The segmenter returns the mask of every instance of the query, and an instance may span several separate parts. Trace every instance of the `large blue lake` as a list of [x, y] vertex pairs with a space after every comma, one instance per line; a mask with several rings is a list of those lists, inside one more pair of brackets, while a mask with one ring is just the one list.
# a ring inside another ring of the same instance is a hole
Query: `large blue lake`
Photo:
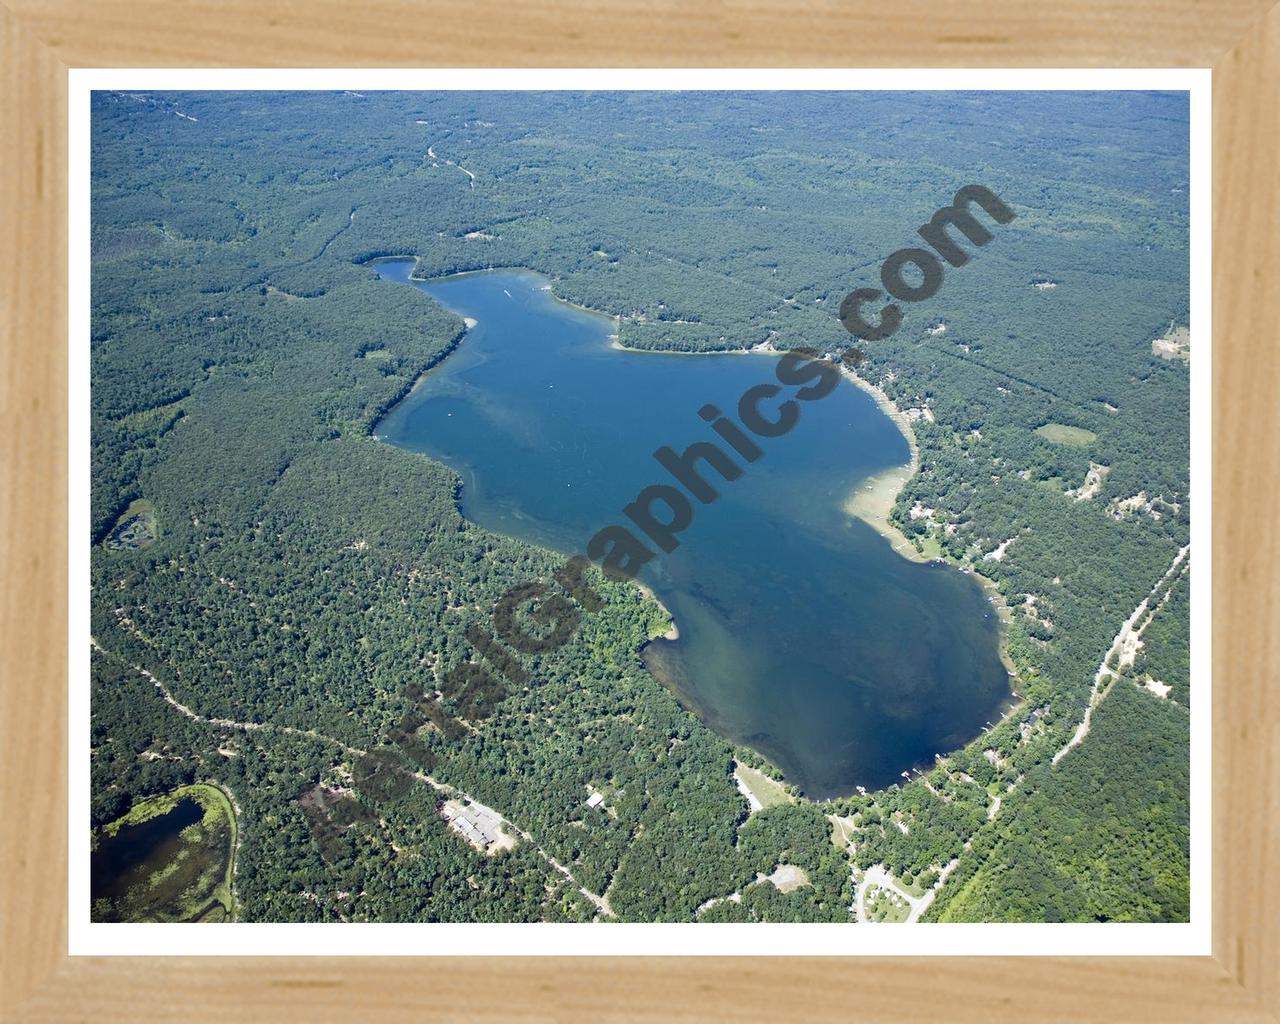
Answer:
[[[998, 617], [975, 580], [948, 566], [908, 562], [870, 527], [843, 512], [844, 499], [866, 477], [909, 460], [907, 441], [868, 395], [843, 380], [833, 394], [801, 405], [801, 422], [784, 437], [758, 440], [766, 454], [733, 483], [705, 473], [722, 497], [700, 506], [676, 550], [649, 563], [640, 575], [675, 616], [680, 638], [654, 641], [642, 653], [649, 669], [716, 732], [762, 752], [810, 797], [821, 798], [884, 786], [974, 737], [1009, 697], [1009, 680], [998, 655]], [[442, 460], [462, 475], [462, 513], [479, 525], [571, 554], [583, 553], [590, 537], [610, 523], [634, 527], [621, 511], [647, 484], [672, 482], [651, 453], [665, 444], [680, 452], [697, 440], [719, 440], [697, 413], [708, 402], [733, 415], [740, 395], [752, 385], [774, 382], [775, 355], [655, 355], [612, 348], [613, 320], [556, 301], [544, 277], [527, 271], [499, 271], [427, 281], [412, 281], [413, 259], [380, 261], [374, 265], [382, 279], [419, 288], [453, 311], [477, 321], [459, 347], [375, 428], [386, 441]]]

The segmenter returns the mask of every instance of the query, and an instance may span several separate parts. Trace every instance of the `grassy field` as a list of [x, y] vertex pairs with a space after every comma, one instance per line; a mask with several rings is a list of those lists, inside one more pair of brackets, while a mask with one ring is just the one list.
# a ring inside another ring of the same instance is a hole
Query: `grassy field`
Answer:
[[1085, 429], [1056, 423], [1047, 423], [1035, 429], [1035, 433], [1051, 443], [1072, 447], [1082, 448], [1088, 446], [1097, 440], [1097, 434]]
[[217, 922], [234, 918], [233, 878], [237, 831], [234, 809], [226, 792], [211, 784], [194, 784], [139, 803], [126, 814], [95, 833], [92, 840], [92, 919], [98, 921]]
[[921, 538], [919, 550], [922, 556], [926, 559], [931, 560], [940, 559], [942, 555], [941, 543], [935, 534], [931, 533]]
[[782, 784], [768, 777], [758, 770], [739, 763], [736, 768], [736, 775], [759, 801], [764, 809], [791, 802], [792, 799]]

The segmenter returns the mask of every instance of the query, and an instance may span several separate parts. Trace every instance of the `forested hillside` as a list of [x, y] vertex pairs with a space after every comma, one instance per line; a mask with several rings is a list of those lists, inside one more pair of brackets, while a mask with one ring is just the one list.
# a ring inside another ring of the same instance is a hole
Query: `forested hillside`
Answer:
[[[1113, 658], [1114, 686], [1093, 686], [1121, 628], [1189, 542], [1189, 365], [1153, 355], [1151, 341], [1188, 320], [1187, 99], [1139, 93], [925, 94], [96, 93], [93, 100], [92, 351], [93, 825], [108, 823], [141, 799], [192, 781], [216, 781], [235, 796], [239, 818], [238, 913], [241, 920], [851, 920], [852, 883], [875, 863], [924, 890], [946, 873], [929, 916], [965, 920], [1178, 920], [1187, 917], [1188, 570], [1183, 562], [1154, 599], [1137, 647]], [[512, 585], [553, 575], [563, 557], [475, 527], [457, 513], [458, 478], [440, 464], [375, 441], [372, 425], [463, 338], [463, 323], [414, 289], [384, 286], [365, 262], [380, 255], [416, 254], [419, 276], [521, 265], [549, 274], [560, 297], [619, 316], [622, 345], [692, 351], [847, 346], [836, 311], [849, 289], [878, 285], [879, 265], [969, 181], [992, 188], [1018, 215], [885, 340], [865, 343], [861, 373], [911, 415], [921, 459], [892, 516], [915, 545], [987, 577], [1008, 605], [1006, 649], [1022, 704], [1012, 716], [903, 787], [817, 804], [802, 800], [752, 812], [733, 783], [733, 761], [759, 762], [705, 728], [641, 667], [638, 648], [666, 627], [660, 610], [628, 587], [592, 581], [606, 600], [566, 647], [531, 658], [532, 678], [485, 721], [458, 722], [459, 707], [432, 699], [447, 666], [478, 655], [466, 634]], [[437, 812], [445, 786], [495, 810], [523, 833], [513, 848], [489, 857], [471, 848]], [[801, 867], [810, 883], [785, 893], [760, 878], [782, 863]], [[1096, 711], [1084, 740], [1054, 764], [1092, 702]]]

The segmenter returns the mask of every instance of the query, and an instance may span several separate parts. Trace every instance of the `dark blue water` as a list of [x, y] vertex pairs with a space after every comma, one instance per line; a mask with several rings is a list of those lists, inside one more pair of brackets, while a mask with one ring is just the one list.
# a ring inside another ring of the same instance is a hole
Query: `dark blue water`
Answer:
[[131, 887], [145, 880], [155, 868], [176, 854], [180, 846], [180, 832], [186, 827], [202, 820], [205, 809], [191, 797], [183, 797], [167, 812], [138, 823], [122, 825], [114, 836], [101, 835], [91, 857], [91, 890], [93, 899], [123, 897]]
[[[909, 459], [906, 440], [869, 396], [843, 380], [831, 395], [801, 404], [801, 420], [785, 437], [755, 439], [766, 454], [729, 483], [710, 470], [703, 474], [721, 496], [711, 504], [699, 505], [676, 550], [647, 564], [641, 575], [672, 613], [681, 632], [678, 641], [657, 640], [643, 651], [650, 669], [715, 731], [764, 753], [808, 795], [819, 798], [879, 787], [975, 737], [1009, 694], [1008, 677], [998, 657], [998, 620], [989, 600], [971, 578], [948, 566], [907, 562], [872, 529], [842, 512], [843, 501], [861, 479]], [[651, 454], [665, 444], [680, 452], [698, 440], [720, 441], [697, 413], [708, 402], [733, 415], [740, 395], [752, 385], [775, 382], [775, 355], [635, 354], [610, 347], [613, 320], [554, 300], [542, 275], [504, 270], [425, 282], [411, 281], [412, 259], [377, 262], [382, 278], [420, 288], [454, 311], [477, 321], [460, 346], [375, 428], [381, 438], [448, 463], [463, 477], [462, 511], [474, 523], [571, 554], [585, 552], [588, 539], [611, 522], [637, 530], [621, 511], [648, 484], [673, 482]]]

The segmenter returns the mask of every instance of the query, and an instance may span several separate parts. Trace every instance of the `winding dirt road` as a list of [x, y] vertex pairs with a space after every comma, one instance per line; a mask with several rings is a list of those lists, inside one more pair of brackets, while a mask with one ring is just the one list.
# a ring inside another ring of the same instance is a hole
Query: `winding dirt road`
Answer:
[[[580, 885], [569, 870], [540, 846], [528, 832], [518, 826], [505, 816], [452, 786], [423, 773], [397, 768], [403, 774], [451, 798], [464, 800], [497, 818], [512, 832], [523, 839], [552, 867], [565, 878], [605, 916], [614, 916], [607, 900]], [[368, 752], [311, 729], [305, 730], [269, 723], [238, 722], [230, 719], [203, 717], [175, 699], [166, 687], [152, 673], [138, 665], [129, 666], [152, 683], [166, 703], [191, 720], [223, 728], [254, 732], [275, 732], [311, 738], [334, 745], [352, 757], [366, 757]], [[102, 653], [112, 657], [95, 639], [91, 638], [91, 646]]]
[[[1090, 730], [1093, 712], [1105, 698], [1115, 680], [1121, 676], [1107, 664], [1114, 654], [1121, 668], [1131, 665], [1137, 653], [1141, 635], [1156, 613], [1169, 598], [1172, 585], [1180, 574], [1190, 551], [1189, 543], [1179, 551], [1169, 568], [1123, 624], [1103, 658], [1094, 676], [1089, 702], [1081, 722], [1071, 738], [1052, 758], [1052, 764], [1056, 765], [1086, 738]], [[1163, 588], [1165, 593], [1149, 610], [1149, 603]]]

